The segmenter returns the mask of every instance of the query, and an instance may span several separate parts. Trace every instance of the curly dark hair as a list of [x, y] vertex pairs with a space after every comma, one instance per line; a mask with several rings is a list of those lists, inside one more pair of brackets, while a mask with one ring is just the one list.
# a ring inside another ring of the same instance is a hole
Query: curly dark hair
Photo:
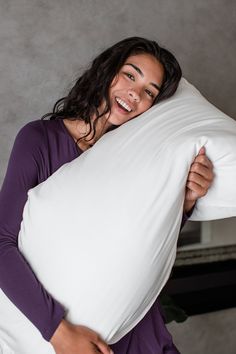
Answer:
[[[110, 111], [109, 90], [111, 83], [122, 67], [129, 56], [139, 54], [151, 54], [164, 66], [164, 79], [159, 93], [153, 103], [154, 105], [163, 100], [170, 97], [175, 93], [182, 75], [180, 66], [173, 54], [161, 47], [154, 41], [139, 37], [129, 37], [115, 44], [104, 51], [93, 60], [91, 66], [78, 79], [70, 91], [68, 95], [58, 100], [55, 104], [52, 112], [44, 115], [42, 119], [49, 117], [49, 119], [63, 119], [65, 118], [73, 120], [77, 119], [82, 120], [90, 126], [89, 131], [85, 137], [89, 135], [93, 128], [93, 135], [91, 139], [95, 136], [97, 120], [102, 116]], [[98, 109], [105, 100], [105, 107], [103, 112], [99, 114]], [[91, 119], [95, 114], [96, 119], [92, 123]]]

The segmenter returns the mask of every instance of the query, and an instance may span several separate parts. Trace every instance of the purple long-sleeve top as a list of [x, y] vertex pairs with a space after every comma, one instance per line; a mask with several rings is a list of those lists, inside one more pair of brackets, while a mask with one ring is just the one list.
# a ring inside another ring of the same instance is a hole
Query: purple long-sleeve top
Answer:
[[[68, 131], [62, 120], [36, 120], [25, 125], [19, 132], [16, 137], [9, 161], [5, 178], [0, 193], [0, 284], [1, 288], [8, 297], [40, 331], [42, 335], [46, 340], [50, 340], [54, 332], [64, 316], [64, 309], [44, 288], [37, 279], [32, 270], [18, 249], [18, 235], [22, 218], [23, 210], [27, 197], [28, 190], [33, 187], [44, 181], [61, 166], [79, 156], [82, 152], [77, 146]], [[165, 332], [165, 336], [171, 344], [171, 339], [166, 331], [163, 319], [160, 315], [157, 305], [155, 305], [156, 321], [157, 319], [161, 337]], [[149, 321], [147, 313], [146, 321]], [[178, 353], [174, 349], [172, 353]]]

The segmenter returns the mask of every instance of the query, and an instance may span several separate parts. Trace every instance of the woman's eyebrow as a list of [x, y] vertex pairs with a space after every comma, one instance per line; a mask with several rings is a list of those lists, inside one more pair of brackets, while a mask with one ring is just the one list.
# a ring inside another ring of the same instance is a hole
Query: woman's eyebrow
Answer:
[[[144, 76], [144, 75], [140, 68], [135, 65], [131, 63], [127, 63], [124, 65], [129, 65], [133, 67], [143, 78]], [[150, 84], [159, 91], [160, 91], [161, 87], [157, 84], [152, 82]]]

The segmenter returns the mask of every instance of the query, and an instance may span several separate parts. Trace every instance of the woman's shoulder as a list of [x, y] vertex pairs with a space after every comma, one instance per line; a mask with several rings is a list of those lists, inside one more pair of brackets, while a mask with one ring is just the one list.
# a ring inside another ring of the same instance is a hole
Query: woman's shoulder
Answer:
[[25, 138], [28, 142], [29, 140], [34, 141], [34, 140], [39, 138], [39, 139], [43, 137], [44, 133], [43, 125], [40, 119], [37, 120], [31, 121], [22, 126], [19, 130], [16, 136], [16, 140], [25, 140]]
[[28, 146], [32, 144], [34, 146], [38, 144], [43, 145], [48, 140], [48, 136], [57, 135], [60, 131], [61, 130], [60, 123], [59, 121], [55, 121], [38, 119], [29, 122], [24, 125], [18, 132], [16, 136], [16, 141], [20, 141], [24, 143]]
[[42, 138], [45, 134], [45, 131], [49, 130], [56, 131], [57, 127], [58, 129], [58, 124], [54, 121], [38, 119], [36, 120], [34, 120], [27, 123], [19, 130], [18, 135], [29, 136], [29, 134], [33, 137], [38, 137]]
[[13, 146], [10, 159], [13, 161], [14, 165], [20, 162], [21, 166], [24, 166], [24, 170], [31, 167], [40, 178], [40, 182], [44, 180], [62, 164], [66, 162], [70, 157], [69, 153], [64, 145], [64, 133], [61, 125], [62, 123], [58, 121], [42, 120], [38, 119], [27, 123], [21, 128], [16, 136]]
[[38, 120], [30, 121], [23, 126], [17, 134], [13, 148], [14, 153], [19, 156], [20, 159], [24, 159], [27, 161], [31, 161], [38, 166], [40, 165], [47, 173], [52, 173], [63, 164], [69, 162], [78, 156], [78, 151], [75, 142], [66, 129], [62, 120], [61, 119], [55, 120], [42, 120]]

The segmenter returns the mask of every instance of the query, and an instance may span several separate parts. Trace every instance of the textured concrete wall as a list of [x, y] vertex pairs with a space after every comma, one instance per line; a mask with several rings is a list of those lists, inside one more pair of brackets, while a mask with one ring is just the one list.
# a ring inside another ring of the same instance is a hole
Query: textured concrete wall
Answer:
[[94, 56], [109, 45], [127, 36], [138, 35], [155, 39], [174, 52], [183, 67], [184, 75], [204, 93], [208, 99], [232, 116], [236, 117], [235, 93], [236, 55], [236, 9], [235, 0], [201, 0], [197, 1], [181, 0], [117, 0], [14, 0], [8, 1], [0, 0], [0, 41], [1, 45], [0, 56], [0, 123], [0, 183], [5, 172], [6, 165], [15, 134], [24, 123], [38, 118], [51, 108], [55, 100], [62, 96], [72, 81]]
[[[50, 110], [54, 102], [63, 95], [77, 76], [94, 56], [111, 44], [126, 37], [136, 35], [155, 39], [162, 45], [172, 50], [179, 60], [186, 78], [196, 85], [209, 100], [229, 115], [236, 118], [235, 92], [236, 74], [236, 0], [200, 0], [196, 1], [184, 0], [99, 0], [0, 0], [0, 116], [0, 185], [3, 178], [14, 138], [20, 127], [28, 121], [37, 119]], [[195, 353], [209, 353], [201, 348]], [[190, 338], [192, 328], [190, 323], [188, 329]], [[179, 330], [176, 335], [182, 336]], [[191, 348], [185, 352], [191, 353]]]

